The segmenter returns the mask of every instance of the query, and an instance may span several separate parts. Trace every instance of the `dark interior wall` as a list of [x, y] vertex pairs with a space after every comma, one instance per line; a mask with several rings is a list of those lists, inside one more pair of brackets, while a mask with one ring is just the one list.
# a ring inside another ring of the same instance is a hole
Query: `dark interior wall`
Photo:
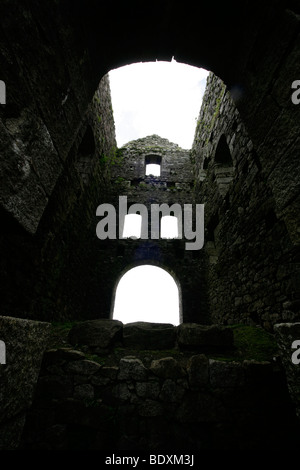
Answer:
[[[298, 161], [299, 139], [299, 108], [291, 102], [291, 83], [298, 78], [296, 67], [299, 62], [299, 12], [293, 1], [287, 6], [279, 1], [256, 5], [252, 2], [230, 2], [219, 6], [205, 4], [187, 7], [171, 2], [155, 2], [141, 7], [140, 3], [77, 1], [30, 0], [25, 4], [12, 0], [5, 0], [1, 3], [0, 36], [1, 52], [0, 61], [1, 79], [6, 82], [7, 104], [1, 107], [1, 181], [0, 196], [3, 226], [1, 246], [3, 309], [7, 314], [40, 317], [72, 316], [84, 310], [85, 301], [94, 290], [95, 274], [89, 262], [93, 257], [87, 232], [82, 233], [82, 227], [93, 227], [95, 206], [105, 200], [109, 177], [107, 159], [93, 171], [93, 185], [86, 185], [91, 166], [86, 163], [92, 147], [88, 125], [93, 130], [96, 156], [98, 144], [102, 155], [110, 154], [116, 145], [106, 135], [111, 126], [102, 121], [101, 136], [95, 137], [95, 123], [89, 120], [89, 107], [100, 80], [111, 68], [143, 60], [176, 60], [211, 70], [223, 79], [231, 92], [245, 126], [256, 149], [258, 161], [274, 201], [274, 212], [288, 230], [294, 247], [299, 245], [299, 171]], [[71, 289], [76, 294], [72, 304], [64, 294]], [[105, 311], [110, 301], [109, 290], [105, 295]], [[54, 284], [49, 285], [49, 274]]]
[[208, 293], [212, 321], [218, 323], [237, 323], [260, 324], [270, 330], [275, 323], [299, 320], [299, 266], [297, 258], [298, 248], [289, 230], [290, 226], [286, 216], [277, 216], [276, 196], [272, 191], [272, 187], [257, 156], [256, 149], [248, 134], [230, 95], [225, 85], [218, 77], [210, 74], [198, 121], [192, 153], [195, 169], [197, 199], [205, 204], [205, 243], [204, 250], [208, 260]]
[[110, 184], [109, 162], [115, 158], [116, 150], [115, 133], [108, 76], [104, 76], [83, 119], [82, 123], [64, 165], [64, 170], [59, 177], [35, 234], [29, 233], [15, 221], [11, 215], [2, 210], [3, 230], [1, 234], [1, 284], [3, 291], [1, 298], [2, 312], [8, 315], [47, 320], [57, 320], [89, 316], [87, 310], [91, 281], [95, 275], [93, 268], [94, 253], [91, 242], [95, 237], [95, 213], [97, 205], [105, 200]]

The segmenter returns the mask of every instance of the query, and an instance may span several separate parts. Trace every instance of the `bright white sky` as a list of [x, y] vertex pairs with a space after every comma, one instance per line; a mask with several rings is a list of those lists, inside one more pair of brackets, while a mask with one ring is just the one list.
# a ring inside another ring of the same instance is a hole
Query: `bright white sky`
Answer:
[[179, 324], [179, 297], [178, 288], [174, 280], [170, 274], [161, 268], [150, 265], [142, 265], [127, 271], [118, 284], [116, 293], [113, 317], [113, 319], [119, 320], [125, 323], [140, 321], [146, 322]]
[[119, 68], [109, 72], [112, 101], [116, 131], [117, 144], [119, 148], [129, 141], [155, 134], [177, 144], [184, 149], [190, 149], [193, 143], [195, 128], [201, 105], [202, 98], [205, 90], [207, 76], [209, 72], [203, 69], [183, 64], [172, 59], [172, 62], [159, 61], [153, 62], [137, 63]]

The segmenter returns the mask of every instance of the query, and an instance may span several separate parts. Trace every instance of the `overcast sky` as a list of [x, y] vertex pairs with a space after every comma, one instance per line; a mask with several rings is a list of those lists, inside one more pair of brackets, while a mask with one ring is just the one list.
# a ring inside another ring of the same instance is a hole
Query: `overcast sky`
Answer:
[[197, 120], [206, 83], [208, 71], [177, 62], [173, 59], [170, 63], [164, 61], [137, 63], [116, 69], [109, 72], [112, 100], [116, 130], [117, 144], [119, 148], [129, 141], [155, 134], [174, 142], [184, 149], [189, 149], [192, 145]]

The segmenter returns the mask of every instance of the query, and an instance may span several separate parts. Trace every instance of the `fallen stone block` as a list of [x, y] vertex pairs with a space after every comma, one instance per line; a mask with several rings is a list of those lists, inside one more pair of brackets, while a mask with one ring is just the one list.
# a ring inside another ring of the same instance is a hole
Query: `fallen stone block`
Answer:
[[122, 333], [123, 323], [119, 321], [110, 319], [99, 319], [95, 320], [90, 320], [78, 323], [73, 326], [69, 332], [68, 339], [71, 345], [83, 345], [94, 348], [106, 349], [111, 347], [122, 338]]
[[166, 324], [142, 322], [137, 322], [133, 323], [125, 324], [123, 328], [123, 341], [125, 347], [131, 347], [137, 349], [171, 349], [175, 347], [176, 331], [174, 326], [170, 324]]

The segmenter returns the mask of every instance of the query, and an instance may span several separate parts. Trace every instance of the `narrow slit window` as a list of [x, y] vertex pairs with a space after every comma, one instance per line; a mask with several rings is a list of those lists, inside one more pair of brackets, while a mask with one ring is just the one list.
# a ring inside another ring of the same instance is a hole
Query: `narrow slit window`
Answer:
[[233, 167], [233, 163], [231, 154], [224, 134], [222, 134], [220, 138], [216, 149], [215, 156], [215, 163], [220, 167], [227, 168], [231, 168]]
[[123, 232], [122, 238], [130, 238], [137, 239], [141, 237], [142, 217], [140, 214], [128, 214], [125, 216]]
[[146, 176], [151, 175], [156, 176], [160, 176], [160, 164], [153, 164], [151, 163], [146, 165]]
[[175, 216], [163, 216], [161, 219], [161, 238], [165, 238], [169, 239], [178, 238], [179, 234], [178, 229], [178, 218]]

